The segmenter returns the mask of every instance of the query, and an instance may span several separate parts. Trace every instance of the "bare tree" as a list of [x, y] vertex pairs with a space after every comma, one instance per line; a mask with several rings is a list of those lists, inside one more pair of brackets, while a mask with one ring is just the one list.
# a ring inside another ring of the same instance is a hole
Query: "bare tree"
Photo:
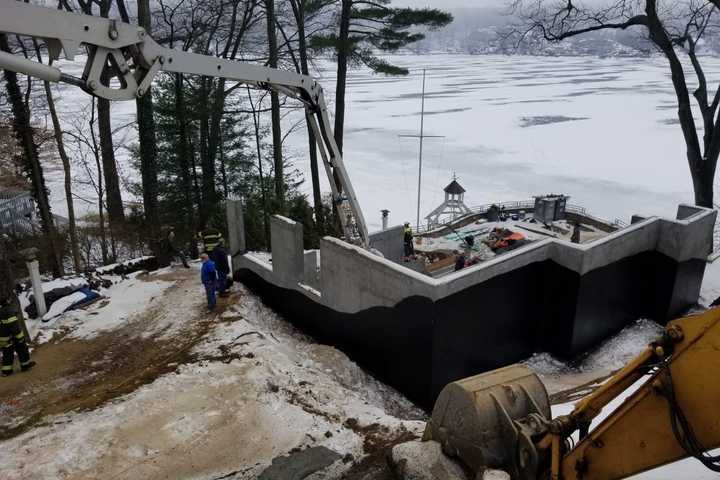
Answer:
[[[108, 216], [110, 223], [113, 227], [119, 227], [124, 221], [124, 212], [116, 161], [112, 135], [112, 125], [109, 99], [98, 98], [97, 105], [97, 115], [101, 153], [105, 178]], [[112, 0], [97, 0], [100, 7], [100, 16], [105, 18], [109, 17]], [[102, 84], [109, 85], [110, 76], [106, 70], [101, 77]], [[87, 14], [91, 14], [92, 2], [85, 9]]]
[[[62, 256], [56, 244], [57, 234], [51, 209], [42, 166], [40, 162], [38, 148], [31, 122], [31, 114], [29, 106], [29, 95], [31, 82], [28, 76], [28, 87], [24, 96], [20, 88], [17, 73], [8, 70], [4, 71], [5, 86], [12, 109], [13, 117], [13, 129], [17, 139], [22, 148], [22, 154], [25, 166], [24, 170], [32, 187], [33, 196], [37, 203], [41, 222], [41, 228], [49, 247], [53, 273], [56, 277], [63, 275]], [[0, 50], [10, 53], [10, 48], [5, 34], [0, 34]]]
[[[108, 233], [106, 229], [105, 213], [106, 209], [104, 200], [105, 196], [105, 190], [101, 148], [96, 131], [97, 125], [95, 98], [93, 97], [89, 108], [83, 110], [83, 114], [77, 116], [75, 121], [71, 121], [73, 129], [65, 132], [73, 141], [73, 149], [74, 157], [87, 176], [84, 180], [76, 179], [79, 183], [85, 183], [92, 187], [97, 197], [98, 219], [98, 232], [100, 239], [101, 256], [103, 264], [107, 264], [110, 259], [108, 251]], [[89, 265], [93, 260], [89, 252], [85, 262]], [[83, 126], [83, 121], [87, 118], [87, 124]]]
[[[44, 89], [48, 108], [51, 118], [53, 129], [53, 133], [56, 143], [58, 153], [62, 163], [64, 175], [64, 186], [68, 211], [68, 226], [70, 237], [73, 266], [76, 273], [80, 272], [80, 256], [76, 223], [74, 206], [72, 194], [72, 176], [70, 162], [65, 146], [61, 124], [55, 107], [55, 103], [49, 81], [43, 81]], [[38, 61], [42, 62], [42, 57], [40, 48], [37, 42], [33, 41]], [[52, 63], [52, 58], [48, 60]]]
[[[686, 147], [686, 155], [692, 178], [696, 205], [713, 208], [713, 181], [720, 152], [720, 119], [717, 114], [720, 103], [720, 85], [715, 89], [711, 99], [705, 73], [697, 48], [704, 36], [710, 31], [718, 28], [720, 0], [689, 0], [681, 2], [650, 0], [607, 0], [593, 3], [589, 6], [570, 0], [515, 0], [510, 3], [510, 12], [519, 19], [509, 35], [519, 42], [538, 37], [548, 42], [557, 42], [567, 38], [599, 30], [641, 28], [652, 43], [667, 58], [678, 107], [677, 114]], [[701, 143], [698, 128], [694, 119], [688, 84], [688, 75], [694, 75], [698, 86], [692, 94], [702, 119], [703, 138]], [[690, 61], [692, 73], [686, 73], [683, 61], [685, 57]]]
[[[284, 204], [285, 190], [283, 169], [282, 146], [282, 137], [280, 121], [280, 103], [278, 93], [273, 90], [270, 95], [271, 99], [271, 107], [272, 129], [273, 148], [275, 191], [276, 198], [280, 212], [284, 212]], [[269, 54], [268, 66], [272, 68], [277, 68], [278, 64], [278, 50], [276, 30], [275, 4], [275, 0], [265, 0], [268, 47], [268, 56]]]

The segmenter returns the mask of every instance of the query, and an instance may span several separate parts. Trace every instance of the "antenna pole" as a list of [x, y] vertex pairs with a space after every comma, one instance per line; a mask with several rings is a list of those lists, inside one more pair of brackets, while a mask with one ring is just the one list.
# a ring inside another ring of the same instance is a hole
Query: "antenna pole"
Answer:
[[416, 230], [419, 230], [420, 226], [420, 212], [421, 190], [422, 168], [423, 141], [424, 137], [424, 105], [426, 69], [423, 69], [423, 79], [422, 86], [421, 107], [420, 131], [419, 142], [419, 159], [418, 180], [417, 203]]
[[436, 135], [424, 135], [424, 110], [426, 69], [423, 69], [423, 78], [421, 102], [421, 107], [420, 130], [419, 135], [397, 135], [400, 137], [419, 138], [420, 142], [419, 151], [418, 184], [417, 201], [416, 232], [420, 227], [420, 211], [421, 189], [422, 174], [423, 146], [423, 142], [425, 138], [444, 138], [444, 136]]

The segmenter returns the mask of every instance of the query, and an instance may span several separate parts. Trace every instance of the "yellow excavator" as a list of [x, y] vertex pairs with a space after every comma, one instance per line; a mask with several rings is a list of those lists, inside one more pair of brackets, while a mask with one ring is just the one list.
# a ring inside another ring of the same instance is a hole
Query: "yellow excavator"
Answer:
[[[515, 480], [547, 479], [558, 480], [607, 480], [624, 478], [692, 456], [720, 476], [720, 455], [712, 455], [707, 452], [720, 446], [720, 306], [698, 315], [692, 315], [668, 323], [662, 336], [592, 393], [577, 403], [570, 414], [552, 419], [548, 395], [540, 379], [527, 366], [515, 365], [451, 383], [440, 393], [425, 431], [424, 440], [435, 440], [441, 444], [445, 453], [460, 460], [481, 479], [486, 468], [506, 471]], [[625, 400], [591, 429], [591, 424], [611, 401], [627, 396]]]
[[[445, 452], [459, 459], [481, 478], [486, 469], [503, 469], [515, 479], [618, 479], [687, 457], [694, 457], [716, 472], [720, 472], [720, 456], [710, 456], [706, 450], [720, 446], [720, 308], [669, 323], [662, 337], [584, 400], [568, 415], [552, 419], [547, 392], [538, 377], [524, 366], [512, 366], [449, 384], [440, 394], [424, 437], [441, 443]], [[322, 89], [314, 78], [296, 73], [182, 51], [168, 49], [154, 42], [143, 28], [110, 19], [75, 14], [13, 0], [0, 0], [0, 32], [40, 39], [52, 60], [58, 60], [63, 52], [67, 61], [86, 61], [82, 77], [71, 76], [55, 66], [39, 64], [23, 56], [0, 51], [0, 68], [19, 72], [52, 82], [64, 82], [81, 88], [92, 95], [112, 100], [129, 100], [145, 95], [158, 72], [180, 73], [224, 77], [258, 89], [278, 91], [303, 103], [320, 151], [346, 239], [367, 248], [368, 237], [364, 219], [332, 132]], [[592, 430], [591, 423], [608, 404], [639, 382], [643, 384]], [[106, 85], [102, 78], [112, 78], [116, 82]], [[577, 444], [572, 442], [577, 431]]]

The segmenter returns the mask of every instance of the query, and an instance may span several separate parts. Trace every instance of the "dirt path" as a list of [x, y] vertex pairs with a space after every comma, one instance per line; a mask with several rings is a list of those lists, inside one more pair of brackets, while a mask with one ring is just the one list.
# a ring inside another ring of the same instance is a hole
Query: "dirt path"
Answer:
[[[210, 329], [217, 317], [205, 313], [202, 294], [197, 284], [196, 271], [181, 271], [153, 276], [153, 280], [164, 280], [177, 282], [164, 292], [162, 302], [152, 301], [145, 311], [132, 317], [120, 328], [100, 333], [91, 339], [74, 339], [65, 333], [39, 346], [32, 354], [39, 365], [31, 371], [0, 379], [0, 440], [11, 438], [38, 424], [47, 415], [61, 414], [74, 410], [90, 410], [153, 381], [160, 376], [176, 369], [178, 365], [192, 361], [190, 351]], [[228, 303], [238, 299], [231, 297], [218, 302], [220, 315]], [[178, 316], [177, 308], [178, 304], [190, 306]], [[171, 329], [162, 326], [161, 320], [174, 322]], [[100, 315], [104, 306], [99, 303], [95, 308]]]

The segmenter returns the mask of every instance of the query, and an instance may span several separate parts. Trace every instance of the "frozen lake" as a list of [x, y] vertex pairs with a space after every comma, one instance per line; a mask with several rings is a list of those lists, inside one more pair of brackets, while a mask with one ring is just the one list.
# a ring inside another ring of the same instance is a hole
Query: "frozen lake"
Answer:
[[[436, 55], [388, 57], [390, 61], [411, 69], [408, 77], [385, 77], [363, 69], [350, 71], [345, 134], [345, 161], [370, 228], [380, 228], [380, 209], [391, 209], [391, 224], [415, 220], [418, 140], [397, 135], [419, 133], [422, 68], [427, 68], [425, 134], [446, 137], [425, 140], [421, 211], [424, 216], [442, 201], [444, 188], [454, 171], [465, 188], [467, 205], [524, 199], [536, 194], [561, 193], [571, 195], [571, 203], [583, 205], [598, 216], [628, 220], [633, 213], [673, 216], [679, 202], [694, 202], [681, 130], [677, 124], [675, 98], [664, 58], [623, 58]], [[309, 174], [305, 150], [305, 132], [301, 128], [288, 139], [300, 167]], [[321, 81], [332, 104], [335, 80], [332, 64], [321, 71]], [[711, 60], [707, 68], [710, 80], [720, 78], [720, 61]]]
[[[525, 199], [537, 194], [564, 193], [599, 217], [628, 219], [634, 213], [674, 216], [677, 203], [693, 201], [691, 183], [668, 70], [663, 58], [627, 58], [492, 56], [450, 55], [392, 56], [387, 59], [412, 70], [408, 77], [385, 77], [360, 68], [349, 72], [345, 138], [345, 161], [371, 231], [380, 227], [380, 209], [389, 208], [392, 224], [415, 220], [418, 140], [397, 135], [419, 133], [422, 68], [427, 68], [425, 134], [445, 136], [425, 140], [421, 211], [424, 216], [443, 200], [442, 190], [455, 172], [466, 191], [467, 205]], [[65, 121], [64, 127], [71, 131], [71, 121], [86, 120], [90, 97], [75, 87], [57, 86], [58, 108]], [[298, 128], [285, 140], [285, 152], [305, 174], [307, 193], [311, 189], [305, 128]], [[139, 176], [128, 160], [128, 146], [137, 140], [134, 129], [124, 129], [115, 138], [123, 187]], [[66, 215], [61, 169], [48, 165], [46, 169], [55, 213]], [[135, 102], [112, 102], [113, 128], [135, 121]], [[319, 77], [334, 112], [335, 64], [321, 61]], [[96, 209], [92, 188], [76, 185], [76, 208], [81, 212]], [[720, 79], [720, 60], [705, 60], [709, 81]], [[76, 180], [87, 175], [77, 162], [73, 166]], [[299, 117], [294, 111], [285, 120], [286, 131]], [[83, 65], [75, 64], [67, 72], [79, 75]], [[269, 113], [260, 120], [268, 126]], [[133, 200], [128, 192], [124, 200]]]

